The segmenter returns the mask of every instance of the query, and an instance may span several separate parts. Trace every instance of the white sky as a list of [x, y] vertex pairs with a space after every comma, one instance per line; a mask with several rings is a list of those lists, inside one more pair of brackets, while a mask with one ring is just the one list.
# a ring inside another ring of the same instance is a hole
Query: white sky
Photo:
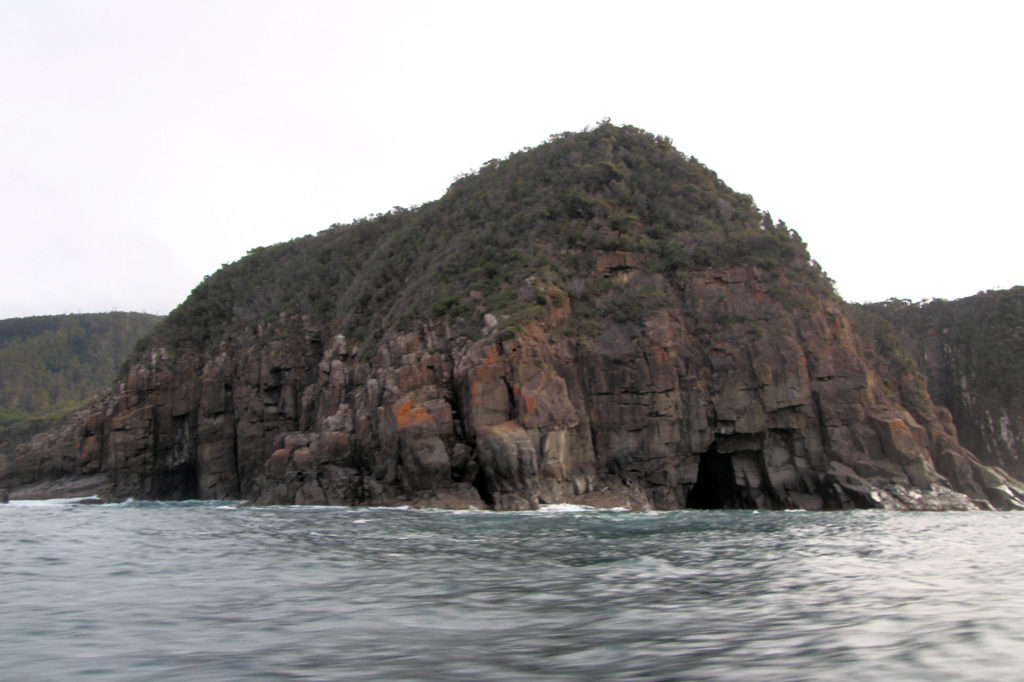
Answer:
[[955, 298], [1024, 283], [1024, 221], [1019, 205], [1024, 179], [1024, 2], [858, 2], [489, 2], [123, 0], [0, 0], [0, 317], [115, 310], [167, 313], [206, 275], [260, 246], [319, 231], [331, 224], [439, 198], [456, 175], [567, 130], [577, 130], [606, 117], [666, 136], [798, 232], [848, 300]]

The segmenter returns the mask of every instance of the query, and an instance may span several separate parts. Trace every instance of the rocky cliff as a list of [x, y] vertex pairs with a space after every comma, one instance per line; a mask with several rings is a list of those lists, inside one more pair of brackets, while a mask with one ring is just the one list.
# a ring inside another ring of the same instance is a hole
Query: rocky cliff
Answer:
[[1009, 290], [986, 292], [955, 301], [936, 300], [919, 303], [894, 300], [865, 307], [892, 325], [899, 341], [912, 357], [926, 379], [928, 392], [937, 404], [949, 410], [962, 444], [969, 448], [984, 463], [1002, 468], [1018, 479], [1024, 478], [1024, 287], [1015, 287]]
[[36, 437], [0, 475], [0, 483], [18, 495], [98, 493], [113, 498], [247, 498], [259, 504], [361, 504], [525, 509], [556, 501], [637, 508], [834, 508], [953, 509], [1024, 507], [1024, 486], [997, 468], [986, 466], [960, 444], [947, 412], [933, 409], [913, 413], [885, 386], [884, 367], [871, 360], [839, 301], [793, 231], [771, 220], [661, 138], [606, 124], [586, 133], [561, 136], [458, 181], [439, 202], [253, 253], [205, 281], [144, 345], [117, 388], [59, 431]]

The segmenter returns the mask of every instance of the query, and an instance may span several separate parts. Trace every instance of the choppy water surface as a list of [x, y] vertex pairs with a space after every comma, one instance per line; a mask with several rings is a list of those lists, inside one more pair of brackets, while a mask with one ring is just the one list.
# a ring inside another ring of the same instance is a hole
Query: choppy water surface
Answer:
[[332, 679], [726, 679], [1024, 679], [1024, 513], [599, 512], [567, 509], [506, 513], [334, 508], [239, 508], [233, 503], [130, 504], [103, 506], [21, 502], [0, 507], [0, 668], [5, 679], [193, 680]]

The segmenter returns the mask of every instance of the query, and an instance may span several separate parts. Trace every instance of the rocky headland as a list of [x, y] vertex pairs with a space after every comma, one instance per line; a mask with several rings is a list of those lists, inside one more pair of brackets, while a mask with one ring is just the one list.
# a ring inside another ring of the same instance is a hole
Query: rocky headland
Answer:
[[797, 235], [663, 140], [635, 129], [604, 124], [589, 132], [561, 135], [458, 180], [442, 199], [254, 252], [210, 277], [142, 343], [114, 389], [58, 429], [32, 438], [0, 471], [0, 484], [15, 496], [82, 495], [137, 499], [244, 498], [259, 504], [411, 505], [515, 510], [562, 502], [635, 508], [1024, 509], [1024, 486], [990, 459], [985, 463], [961, 444], [949, 410], [934, 405], [928, 392], [909, 401], [851, 318]]

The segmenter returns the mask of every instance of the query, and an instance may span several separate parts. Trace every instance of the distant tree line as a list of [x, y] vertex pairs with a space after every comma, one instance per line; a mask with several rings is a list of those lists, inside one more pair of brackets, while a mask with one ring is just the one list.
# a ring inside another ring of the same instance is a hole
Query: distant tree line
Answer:
[[118, 368], [141, 337], [153, 329], [161, 317], [139, 313], [114, 312], [110, 313], [46, 316], [0, 320], [0, 449], [22, 441], [60, 419], [67, 412], [108, 387], [115, 378]]

